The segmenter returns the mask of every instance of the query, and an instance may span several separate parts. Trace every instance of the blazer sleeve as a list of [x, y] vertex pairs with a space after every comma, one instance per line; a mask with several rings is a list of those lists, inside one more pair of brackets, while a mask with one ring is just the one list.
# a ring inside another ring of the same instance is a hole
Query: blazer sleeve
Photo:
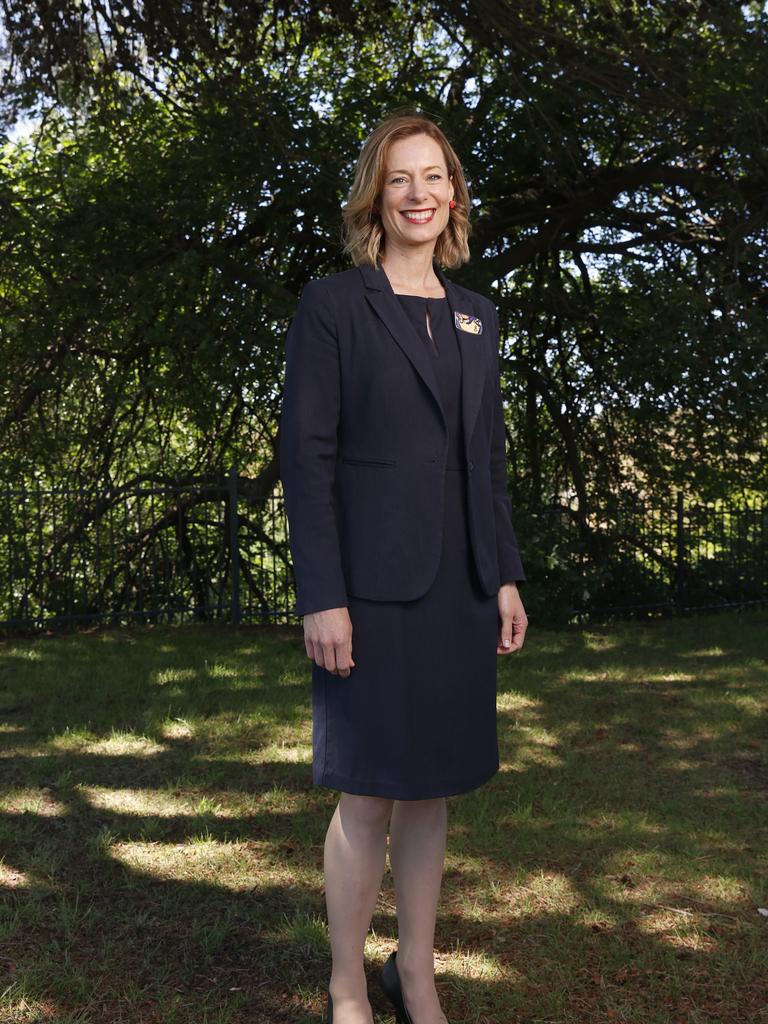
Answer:
[[297, 310], [288, 330], [285, 347], [285, 374], [279, 433], [279, 463], [289, 530], [289, 541], [297, 589], [296, 614], [301, 615], [347, 605], [347, 595], [341, 560], [338, 530], [333, 504], [333, 495], [341, 389], [338, 338], [330, 297], [321, 280], [315, 280], [304, 285]]
[[506, 441], [500, 377], [500, 361], [499, 357], [500, 337], [498, 314], [495, 305], [491, 302], [492, 320], [495, 331], [495, 351], [494, 368], [495, 390], [493, 424], [491, 442], [491, 476], [493, 495], [498, 559], [501, 583], [526, 581], [526, 577], [523, 568], [516, 536], [512, 522], [512, 511], [507, 482]]

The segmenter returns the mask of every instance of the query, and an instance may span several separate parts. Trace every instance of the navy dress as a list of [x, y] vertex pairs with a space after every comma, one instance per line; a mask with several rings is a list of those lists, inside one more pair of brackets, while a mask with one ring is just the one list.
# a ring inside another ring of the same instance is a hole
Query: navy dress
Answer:
[[[443, 531], [441, 562], [430, 590], [416, 600], [383, 602], [348, 596], [348, 609], [352, 625], [352, 654], [355, 664], [346, 680], [312, 663], [313, 749], [313, 783], [350, 793], [404, 799], [424, 799], [461, 793], [478, 787], [494, 775], [499, 766], [496, 712], [496, 649], [498, 626], [497, 598], [482, 592], [471, 553], [467, 519], [467, 488], [461, 412], [461, 356], [447, 300], [400, 294], [398, 298], [432, 356], [450, 433], [445, 488], [444, 522], [433, 525]], [[429, 309], [433, 339], [427, 332], [425, 310]]]

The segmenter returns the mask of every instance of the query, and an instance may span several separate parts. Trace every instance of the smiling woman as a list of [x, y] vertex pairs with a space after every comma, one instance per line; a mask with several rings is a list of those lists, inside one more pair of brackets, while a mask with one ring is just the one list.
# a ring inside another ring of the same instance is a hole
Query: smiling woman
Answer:
[[[397, 233], [406, 241], [409, 236], [403, 234], [403, 224], [430, 228], [416, 239], [434, 241], [434, 257], [443, 267], [456, 267], [470, 259], [468, 246], [470, 199], [461, 164], [456, 153], [438, 126], [424, 117], [405, 115], [391, 118], [381, 124], [371, 133], [361, 154], [348, 200], [343, 211], [345, 248], [356, 264], [365, 263], [375, 265], [387, 242], [391, 245]], [[418, 202], [411, 199], [413, 184], [417, 184]]]
[[401, 243], [408, 245], [416, 241], [434, 243], [447, 226], [454, 193], [454, 187], [439, 143], [425, 133], [417, 136], [400, 139], [392, 143], [387, 153], [387, 166], [379, 205], [376, 210], [381, 219], [387, 246], [391, 249]]
[[280, 463], [306, 654], [312, 659], [313, 782], [342, 791], [324, 842], [325, 891], [333, 962], [327, 1016], [337, 1024], [372, 1024], [362, 954], [389, 847], [396, 891], [399, 945], [382, 968], [381, 982], [401, 1024], [445, 1023], [434, 983], [434, 934], [446, 835], [446, 797], [478, 788], [497, 772], [496, 657], [522, 648], [526, 620], [516, 581], [525, 580], [506, 492], [505, 435], [498, 374], [498, 317], [490, 300], [447, 279], [440, 265], [456, 267], [468, 259], [469, 197], [460, 162], [441, 130], [422, 114], [390, 117], [373, 131], [362, 148], [344, 216], [346, 247], [356, 267], [306, 285], [288, 335], [280, 444]]

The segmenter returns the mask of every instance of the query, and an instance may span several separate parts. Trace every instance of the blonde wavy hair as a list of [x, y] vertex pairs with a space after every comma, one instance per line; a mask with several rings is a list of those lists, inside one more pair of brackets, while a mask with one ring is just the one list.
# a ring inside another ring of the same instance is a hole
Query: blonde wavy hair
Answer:
[[448, 172], [454, 187], [455, 207], [449, 211], [449, 222], [436, 240], [434, 258], [443, 266], [449, 268], [458, 267], [469, 259], [468, 237], [470, 232], [469, 214], [471, 207], [470, 195], [459, 158], [438, 125], [421, 113], [397, 113], [388, 117], [374, 129], [365, 141], [359, 156], [347, 202], [343, 208], [342, 238], [345, 252], [350, 254], [356, 266], [365, 263], [376, 266], [385, 243], [385, 235], [377, 205], [384, 183], [388, 151], [394, 140], [425, 133], [441, 146]]

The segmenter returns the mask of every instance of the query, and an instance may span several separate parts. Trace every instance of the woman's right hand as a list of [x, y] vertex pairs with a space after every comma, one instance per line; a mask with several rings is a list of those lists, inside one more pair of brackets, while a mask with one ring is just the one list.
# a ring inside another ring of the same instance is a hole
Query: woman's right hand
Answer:
[[347, 606], [305, 614], [303, 619], [305, 647], [307, 654], [319, 667], [324, 668], [332, 674], [347, 678], [355, 664], [352, 655], [352, 625]]

